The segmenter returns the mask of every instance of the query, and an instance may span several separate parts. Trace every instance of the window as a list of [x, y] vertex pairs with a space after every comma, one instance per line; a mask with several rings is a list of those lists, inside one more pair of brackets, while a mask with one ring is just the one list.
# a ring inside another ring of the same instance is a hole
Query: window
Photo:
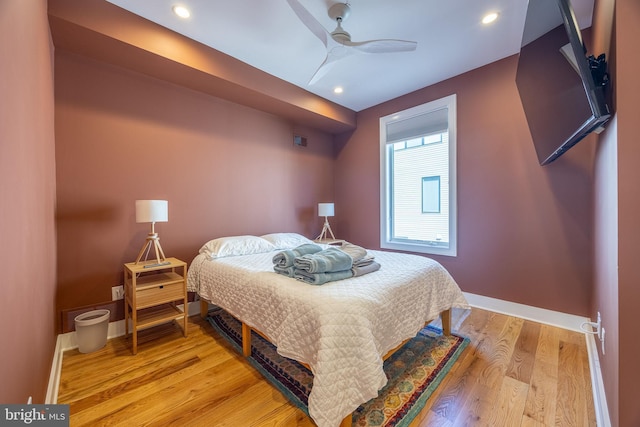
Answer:
[[456, 95], [450, 96], [380, 118], [381, 180], [381, 247], [414, 252], [456, 256]]

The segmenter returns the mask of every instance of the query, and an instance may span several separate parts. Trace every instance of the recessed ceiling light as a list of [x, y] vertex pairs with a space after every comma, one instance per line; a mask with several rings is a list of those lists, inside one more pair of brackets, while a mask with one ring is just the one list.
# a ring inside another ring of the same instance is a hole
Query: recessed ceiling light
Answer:
[[186, 18], [190, 17], [190, 12], [186, 7], [179, 5], [174, 5], [172, 8], [173, 12], [178, 16], [182, 18]]
[[336, 87], [335, 87], [333, 91], [334, 91], [335, 94], [338, 94], [343, 93], [343, 88], [339, 86], [338, 86]]
[[484, 24], [488, 24], [493, 22], [497, 19], [498, 15], [499, 14], [494, 12], [488, 14], [483, 17], [482, 22]]

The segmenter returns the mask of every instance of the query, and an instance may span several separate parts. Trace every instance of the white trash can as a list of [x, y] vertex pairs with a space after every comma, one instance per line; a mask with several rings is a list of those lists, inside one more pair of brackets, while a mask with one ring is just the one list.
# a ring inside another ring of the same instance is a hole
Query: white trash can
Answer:
[[75, 324], [78, 348], [81, 353], [89, 353], [100, 349], [106, 345], [108, 330], [110, 311], [105, 309], [86, 312], [75, 317]]

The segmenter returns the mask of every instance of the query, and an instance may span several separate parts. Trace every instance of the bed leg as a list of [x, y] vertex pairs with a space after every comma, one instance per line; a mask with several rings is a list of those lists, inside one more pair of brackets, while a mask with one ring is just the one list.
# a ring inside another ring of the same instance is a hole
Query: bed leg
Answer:
[[243, 355], [248, 358], [251, 354], [251, 327], [243, 322], [242, 325], [242, 339]]
[[443, 334], [447, 336], [451, 335], [451, 324], [452, 314], [451, 309], [449, 309], [441, 313], [441, 320], [442, 324]]
[[205, 319], [206, 318], [208, 314], [208, 310], [209, 306], [208, 301], [204, 300], [205, 299], [200, 299], [200, 314], [201, 318]]
[[352, 415], [354, 414], [349, 414], [343, 419], [339, 427], [352, 427]]

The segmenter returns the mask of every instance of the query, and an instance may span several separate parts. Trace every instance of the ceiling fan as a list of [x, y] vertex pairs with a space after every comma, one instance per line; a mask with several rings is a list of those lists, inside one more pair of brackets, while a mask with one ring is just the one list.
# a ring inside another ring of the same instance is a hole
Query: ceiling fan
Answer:
[[337, 3], [331, 6], [328, 11], [329, 16], [338, 23], [334, 31], [328, 32], [298, 0], [286, 0], [297, 16], [324, 45], [327, 51], [325, 59], [307, 84], [312, 85], [322, 78], [338, 60], [355, 53], [381, 53], [414, 51], [418, 42], [392, 39], [382, 39], [357, 42], [351, 41], [351, 35], [342, 28], [342, 24], [350, 15], [351, 9], [348, 3]]

